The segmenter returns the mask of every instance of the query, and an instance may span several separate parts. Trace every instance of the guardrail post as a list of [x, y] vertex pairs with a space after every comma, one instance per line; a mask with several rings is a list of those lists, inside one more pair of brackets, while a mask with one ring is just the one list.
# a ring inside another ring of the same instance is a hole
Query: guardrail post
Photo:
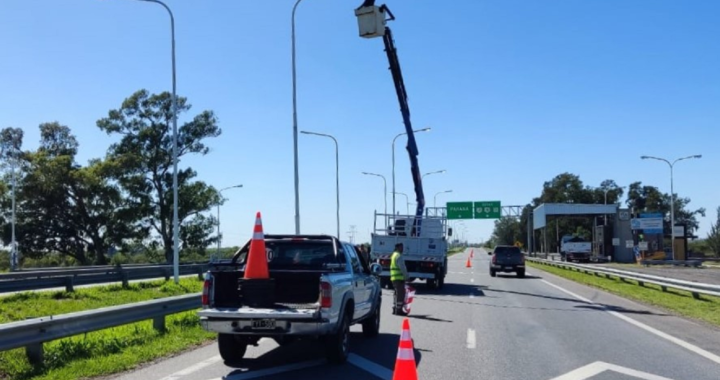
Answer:
[[27, 357], [29, 362], [33, 365], [37, 366], [42, 365], [44, 357], [43, 343], [36, 343], [25, 347]]
[[202, 266], [198, 266], [197, 269], [198, 279], [200, 280], [204, 280], [204, 274]]
[[165, 268], [164, 271], [165, 277], [165, 281], [169, 281], [170, 279], [171, 273], [169, 268]]
[[665, 285], [661, 286], [661, 290], [664, 292], [667, 292], [667, 286], [663, 286]]
[[120, 274], [121, 272], [122, 287], [126, 288], [129, 287], [129, 276], [127, 271], [123, 270], [121, 270]]
[[642, 281], [637, 281], [638, 285], [642, 287], [644, 287], [644, 282]]
[[159, 316], [154, 318], [153, 319], [153, 328], [158, 331], [161, 332], [165, 332], [166, 330], [166, 323], [165, 316]]
[[74, 276], [69, 276], [65, 278], [66, 285], [65, 283], [66, 291], [67, 292], [74, 292]]
[[699, 300], [701, 299], [700, 294], [696, 292], [693, 292], [691, 293], [694, 299]]

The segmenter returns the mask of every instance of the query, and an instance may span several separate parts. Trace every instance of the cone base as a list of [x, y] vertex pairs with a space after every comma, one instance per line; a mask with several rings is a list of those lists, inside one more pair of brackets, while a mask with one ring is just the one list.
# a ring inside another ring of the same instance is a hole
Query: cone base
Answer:
[[251, 307], [272, 307], [275, 303], [275, 284], [274, 279], [246, 279], [242, 278], [238, 280], [238, 290], [241, 297], [242, 304]]

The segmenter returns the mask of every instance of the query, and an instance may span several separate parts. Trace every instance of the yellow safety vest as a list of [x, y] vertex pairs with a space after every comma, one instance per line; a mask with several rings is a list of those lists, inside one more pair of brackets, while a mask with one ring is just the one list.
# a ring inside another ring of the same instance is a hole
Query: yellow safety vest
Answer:
[[400, 268], [397, 263], [397, 260], [401, 253], [397, 252], [393, 252], [391, 258], [390, 271], [390, 275], [391, 281], [402, 281], [404, 280], [404, 276]]

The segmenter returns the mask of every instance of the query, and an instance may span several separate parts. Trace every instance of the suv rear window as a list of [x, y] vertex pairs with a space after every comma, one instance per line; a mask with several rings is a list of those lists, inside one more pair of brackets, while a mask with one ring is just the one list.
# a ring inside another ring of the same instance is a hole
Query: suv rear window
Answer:
[[500, 246], [495, 248], [494, 253], [497, 254], [521, 255], [522, 253], [518, 247], [512, 246]]
[[[337, 259], [332, 242], [326, 241], [297, 241], [267, 240], [265, 243], [269, 269], [322, 269], [327, 267], [327, 264], [339, 264]], [[246, 259], [249, 248], [248, 244], [239, 254], [238, 262], [244, 264]]]

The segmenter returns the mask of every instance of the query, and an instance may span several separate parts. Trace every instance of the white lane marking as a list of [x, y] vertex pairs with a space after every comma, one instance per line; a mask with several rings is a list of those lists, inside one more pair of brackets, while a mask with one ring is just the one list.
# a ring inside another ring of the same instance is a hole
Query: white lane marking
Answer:
[[393, 372], [389, 369], [359, 356], [351, 353], [348, 357], [348, 362], [365, 371], [368, 372], [377, 377], [386, 380], [391, 380], [393, 376]]
[[467, 334], [466, 344], [468, 349], [475, 349], [476, 347], [476, 334], [474, 329], [468, 329]]
[[209, 380], [242, 380], [253, 379], [266, 376], [270, 376], [286, 372], [320, 366], [327, 363], [326, 360], [317, 360], [313, 361], [307, 361], [288, 365], [275, 367], [256, 371], [245, 372], [212, 379]]
[[668, 378], [620, 366], [598, 361], [577, 369], [550, 380], [584, 380], [593, 377], [606, 371], [610, 371], [619, 373], [645, 380], [673, 380]]
[[[694, 353], [704, 357], [720, 365], [720, 356], [714, 354], [690, 343], [666, 333], [644, 324], [617, 312], [605, 309], [604, 311], [616, 317], [657, 336], [669, 341]], [[545, 280], [542, 280], [544, 283], [580, 300], [590, 304], [595, 304], [594, 302], [576, 294], [557, 285], [551, 283]]]
[[176, 372], [168, 376], [161, 379], [162, 380], [177, 380], [184, 376], [191, 374], [216, 363], [221, 361], [221, 356], [217, 355], [210, 358], [195, 364], [182, 370]]
[[473, 282], [474, 284], [474, 278], [472, 278], [471, 277], [470, 282]]

